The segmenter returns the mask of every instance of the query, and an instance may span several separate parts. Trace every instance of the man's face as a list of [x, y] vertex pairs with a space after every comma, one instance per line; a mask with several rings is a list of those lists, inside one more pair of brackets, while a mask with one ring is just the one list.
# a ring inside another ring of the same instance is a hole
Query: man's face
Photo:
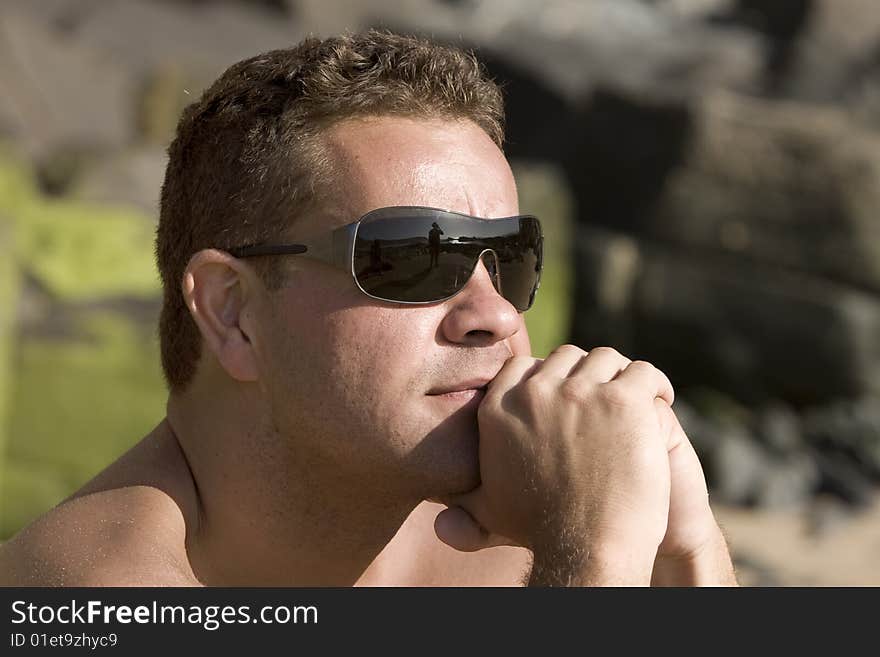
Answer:
[[[342, 478], [371, 482], [394, 496], [409, 495], [420, 498], [468, 490], [479, 484], [477, 408], [483, 393], [473, 390], [491, 379], [510, 356], [531, 353], [523, 316], [496, 292], [482, 263], [462, 292], [445, 302], [410, 306], [376, 301], [359, 291], [350, 274], [295, 255], [284, 262], [289, 275], [284, 289], [268, 296], [255, 346], [261, 365], [261, 383], [271, 405], [274, 427], [291, 444], [291, 458], [338, 472]], [[338, 190], [317, 213], [298, 219], [288, 237], [293, 242], [348, 224], [374, 208], [399, 205], [430, 206], [492, 219], [519, 214], [515, 182], [505, 157], [486, 134], [473, 123], [386, 117], [342, 122], [327, 130], [325, 142], [337, 173], [329, 186]]]

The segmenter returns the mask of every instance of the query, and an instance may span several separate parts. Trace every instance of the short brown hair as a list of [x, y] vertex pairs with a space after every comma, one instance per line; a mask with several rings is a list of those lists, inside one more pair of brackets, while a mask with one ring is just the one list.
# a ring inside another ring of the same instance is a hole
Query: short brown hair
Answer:
[[281, 238], [293, 219], [317, 200], [321, 146], [316, 138], [322, 129], [347, 118], [382, 115], [473, 120], [501, 147], [503, 140], [503, 105], [500, 91], [471, 53], [418, 38], [374, 30], [364, 33], [323, 39], [309, 38], [293, 48], [268, 52], [232, 65], [182, 116], [172, 145], [161, 195], [156, 254], [164, 292], [159, 328], [163, 371], [170, 390], [182, 390], [193, 377], [202, 347], [199, 332], [184, 303], [180, 286], [190, 256], [204, 248], [224, 249]]

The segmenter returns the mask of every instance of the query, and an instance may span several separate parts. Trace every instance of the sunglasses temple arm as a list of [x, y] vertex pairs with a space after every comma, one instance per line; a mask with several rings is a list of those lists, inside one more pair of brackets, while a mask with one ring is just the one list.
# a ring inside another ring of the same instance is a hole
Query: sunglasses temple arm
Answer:
[[307, 248], [305, 253], [310, 259], [319, 261], [347, 271], [352, 269], [354, 245], [354, 236], [356, 232], [356, 224], [344, 226], [327, 234], [311, 239], [304, 243]]

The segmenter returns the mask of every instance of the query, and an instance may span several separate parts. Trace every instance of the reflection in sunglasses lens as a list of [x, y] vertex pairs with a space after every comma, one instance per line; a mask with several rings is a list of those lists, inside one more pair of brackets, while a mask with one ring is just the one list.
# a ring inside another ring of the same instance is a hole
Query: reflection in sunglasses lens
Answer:
[[[402, 302], [427, 302], [438, 301], [454, 295], [467, 283], [481, 254], [488, 250], [493, 251], [498, 260], [500, 291], [520, 312], [530, 307], [541, 269], [541, 229], [536, 219], [529, 217], [506, 220], [479, 221], [469, 217], [432, 211], [430, 217], [399, 216], [376, 218], [363, 222], [358, 228], [353, 257], [354, 274], [359, 284], [367, 294], [384, 300]], [[494, 271], [494, 257], [486, 260]]]

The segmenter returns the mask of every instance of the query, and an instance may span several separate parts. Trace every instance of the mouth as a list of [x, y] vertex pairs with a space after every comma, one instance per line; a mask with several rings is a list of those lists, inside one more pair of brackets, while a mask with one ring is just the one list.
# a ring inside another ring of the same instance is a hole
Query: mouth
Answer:
[[486, 378], [475, 378], [448, 385], [438, 386], [425, 393], [429, 396], [446, 396], [460, 394], [472, 394], [476, 392], [484, 393], [492, 379]]
[[426, 395], [443, 402], [458, 406], [474, 406], [478, 405], [485, 395], [487, 387], [491, 380], [482, 378], [465, 381], [451, 385], [438, 387], [429, 391]]
[[482, 399], [485, 393], [485, 389], [481, 388], [477, 389], [467, 389], [458, 391], [454, 391], [430, 396], [451, 401], [463, 401], [465, 402], [475, 398]]

